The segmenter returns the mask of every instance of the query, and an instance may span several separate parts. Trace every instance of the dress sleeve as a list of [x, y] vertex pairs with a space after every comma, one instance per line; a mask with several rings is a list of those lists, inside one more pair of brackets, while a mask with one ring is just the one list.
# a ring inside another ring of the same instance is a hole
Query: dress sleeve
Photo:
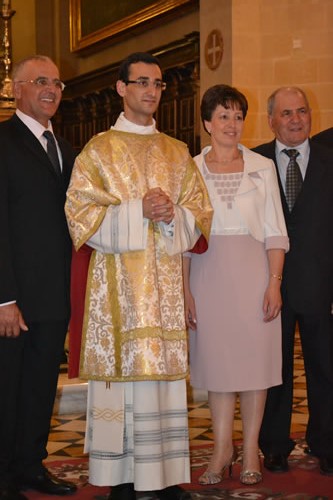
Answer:
[[283, 249], [287, 252], [289, 249], [289, 242], [281, 201], [280, 192], [278, 184], [277, 175], [273, 162], [271, 168], [267, 170], [267, 175], [265, 180], [266, 184], [265, 218], [264, 221], [264, 236], [266, 249], [279, 248]]

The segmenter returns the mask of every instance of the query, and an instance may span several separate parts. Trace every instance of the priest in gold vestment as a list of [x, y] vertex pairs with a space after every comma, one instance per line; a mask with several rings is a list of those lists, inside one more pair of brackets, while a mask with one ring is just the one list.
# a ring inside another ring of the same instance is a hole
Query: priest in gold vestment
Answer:
[[186, 250], [207, 245], [212, 217], [212, 210], [205, 186], [185, 144], [157, 131], [153, 114], [157, 109], [162, 91], [165, 87], [158, 62], [152, 55], [135, 52], [121, 64], [117, 90], [123, 99], [124, 109], [114, 127], [90, 140], [76, 160], [66, 202], [66, 213], [70, 231], [76, 251], [86, 244], [92, 248], [87, 282], [79, 376], [88, 380], [87, 430], [85, 448], [89, 455], [89, 479], [92, 484], [112, 487], [109, 500], [135, 500], [137, 491], [153, 491], [160, 500], [191, 499], [190, 494], [176, 485], [190, 482], [186, 389], [187, 365], [187, 336], [184, 314], [181, 254]]

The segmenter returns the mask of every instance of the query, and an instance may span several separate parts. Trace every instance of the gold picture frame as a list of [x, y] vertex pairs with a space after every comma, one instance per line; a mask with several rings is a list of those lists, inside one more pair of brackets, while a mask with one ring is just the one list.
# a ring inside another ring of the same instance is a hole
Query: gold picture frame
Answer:
[[89, 51], [96, 49], [102, 43], [108, 43], [112, 42], [112, 38], [119, 40], [120, 37], [128, 35], [131, 30], [139, 31], [140, 28], [144, 28], [149, 23], [159, 22], [161, 19], [166, 20], [197, 6], [200, 0], [93, 0], [70, 0], [70, 47], [72, 52]]

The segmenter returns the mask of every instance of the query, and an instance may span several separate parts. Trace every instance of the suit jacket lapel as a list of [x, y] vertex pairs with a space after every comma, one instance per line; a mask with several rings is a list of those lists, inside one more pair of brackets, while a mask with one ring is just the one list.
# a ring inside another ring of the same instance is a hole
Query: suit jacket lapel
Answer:
[[276, 142], [274, 139], [273, 141], [267, 144], [267, 152], [266, 150], [264, 155], [273, 160], [274, 163], [276, 168], [277, 175], [280, 192], [280, 195], [283, 209], [285, 216], [290, 215], [289, 208], [287, 203], [283, 186], [281, 180], [278, 167], [276, 155]]
[[76, 155], [69, 145], [63, 138], [56, 136], [59, 147], [61, 152], [62, 158], [62, 175], [63, 183], [66, 190], [70, 180], [72, 169]]
[[322, 162], [320, 152], [316, 151], [316, 145], [310, 142], [310, 155], [302, 190], [300, 194], [306, 194], [309, 190], [313, 190], [322, 185], [327, 165], [325, 162]]
[[313, 197], [313, 193], [320, 191], [321, 187], [325, 181], [323, 180], [327, 166], [321, 159], [320, 151], [317, 151], [317, 145], [310, 142], [310, 154], [305, 176], [303, 183], [302, 188], [296, 200], [295, 204], [291, 213], [297, 213], [298, 210]]
[[248, 192], [252, 190], [257, 189], [257, 181], [258, 179], [260, 183], [260, 178], [258, 174], [255, 173], [257, 172], [245, 172], [244, 170], [244, 174], [241, 181], [239, 188], [236, 195], [240, 195]]
[[263, 181], [261, 173], [262, 170], [266, 170], [268, 169], [266, 161], [264, 165], [253, 161], [251, 156], [246, 149], [243, 149], [244, 167], [244, 173], [238, 190], [237, 195], [243, 194], [258, 188]]
[[277, 165], [277, 161], [275, 153], [276, 145], [276, 141], [274, 140], [266, 144], [260, 149], [260, 153], [274, 161], [276, 167], [282, 204], [286, 220], [290, 220], [290, 217], [297, 213], [300, 207], [304, 207], [304, 203], [307, 203], [307, 200], [311, 199], [315, 191], [320, 189], [324, 182], [324, 178], [327, 167], [327, 161], [322, 159], [321, 148], [315, 143], [310, 140], [310, 155], [305, 177], [301, 191], [296, 201], [292, 212], [289, 211], [279, 173]]
[[20, 140], [23, 144], [36, 158], [36, 167], [47, 168], [59, 185], [63, 185], [62, 179], [57, 175], [51, 162], [46, 152], [39, 141], [36, 137], [22, 121], [15, 115], [13, 115], [12, 119], [16, 132], [20, 135]]

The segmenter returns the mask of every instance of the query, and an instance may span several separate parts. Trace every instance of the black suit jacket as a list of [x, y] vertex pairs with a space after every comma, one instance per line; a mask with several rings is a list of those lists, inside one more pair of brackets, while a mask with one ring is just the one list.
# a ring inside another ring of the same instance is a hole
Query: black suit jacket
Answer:
[[73, 151], [67, 142], [57, 137], [63, 159], [63, 175], [61, 180], [56, 174], [46, 152], [33, 134], [15, 114], [7, 121], [0, 123], [0, 303], [16, 300], [26, 321], [47, 321], [68, 319], [69, 313], [69, 291], [71, 244], [64, 212], [65, 198], [74, 159]]
[[[330, 311], [333, 300], [333, 152], [319, 144], [310, 141], [310, 155], [302, 190], [291, 213], [289, 212], [277, 168], [283, 208], [290, 240], [290, 250], [286, 255], [282, 288], [292, 307], [299, 313], [318, 313]], [[255, 147], [255, 151], [271, 159], [276, 163], [275, 141]]]
[[320, 143], [326, 146], [326, 147], [333, 148], [333, 127], [330, 128], [325, 130], [317, 134], [312, 137], [312, 140]]

